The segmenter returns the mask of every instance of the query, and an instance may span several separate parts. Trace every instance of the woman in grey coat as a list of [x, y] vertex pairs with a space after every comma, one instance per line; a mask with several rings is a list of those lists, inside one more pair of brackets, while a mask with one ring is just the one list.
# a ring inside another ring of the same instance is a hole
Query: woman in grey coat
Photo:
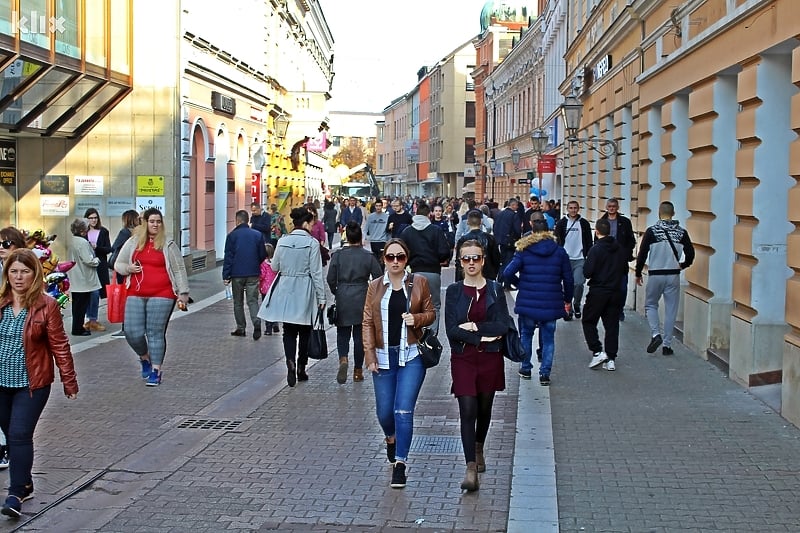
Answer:
[[70, 281], [70, 294], [72, 302], [72, 323], [71, 334], [77, 336], [85, 336], [90, 335], [90, 331], [84, 327], [84, 320], [90, 301], [91, 293], [100, 289], [101, 285], [97, 272], [100, 261], [96, 256], [87, 238], [89, 228], [88, 221], [83, 218], [77, 218], [70, 224], [70, 230], [72, 234], [72, 238], [69, 249], [70, 260], [75, 261], [75, 265], [70, 271], [69, 277]]
[[296, 207], [289, 213], [295, 228], [292, 232], [278, 240], [274, 255], [271, 261], [271, 267], [278, 274], [264, 300], [257, 317], [269, 322], [284, 322], [283, 341], [287, 367], [287, 382], [290, 387], [294, 387], [297, 381], [308, 381], [306, 370], [308, 359], [308, 344], [313, 322], [319, 310], [324, 309], [326, 301], [320, 244], [310, 233], [314, 219], [314, 215], [304, 207]]
[[346, 384], [348, 369], [348, 356], [351, 333], [354, 345], [354, 367], [353, 382], [363, 382], [363, 370], [364, 352], [361, 327], [365, 300], [369, 281], [382, 276], [382, 270], [374, 255], [362, 247], [362, 230], [356, 221], [349, 221], [345, 229], [346, 245], [333, 254], [327, 276], [328, 285], [335, 296], [337, 313], [336, 323], [337, 329], [337, 344], [339, 359], [339, 367], [336, 379], [339, 384]]

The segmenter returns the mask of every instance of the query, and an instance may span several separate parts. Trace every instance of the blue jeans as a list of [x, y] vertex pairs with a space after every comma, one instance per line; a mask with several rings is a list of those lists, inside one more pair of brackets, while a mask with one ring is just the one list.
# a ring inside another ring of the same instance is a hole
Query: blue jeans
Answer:
[[386, 437], [396, 436], [396, 459], [401, 462], [406, 462], [413, 434], [413, 418], [415, 405], [426, 374], [426, 370], [419, 356], [408, 362], [403, 367], [399, 367], [399, 347], [389, 347], [390, 369], [378, 369], [377, 374], [373, 373], [373, 384], [376, 401], [376, 410], [379, 423]]
[[553, 361], [555, 346], [555, 342], [556, 320], [548, 321], [540, 321], [524, 315], [519, 315], [518, 320], [521, 339], [521, 342], [526, 354], [525, 359], [521, 364], [521, 371], [532, 371], [532, 338], [537, 327], [540, 331], [540, 338], [542, 342], [542, 362], [538, 373], [543, 376], [549, 376], [551, 371]]
[[32, 483], [32, 468], [34, 456], [33, 441], [34, 431], [43, 410], [49, 398], [51, 385], [31, 391], [27, 388], [12, 388], [0, 387], [0, 428], [5, 433], [8, 445], [9, 461], [9, 495], [21, 497], [25, 494], [25, 485]]
[[100, 289], [91, 292], [88, 307], [86, 311], [86, 319], [89, 321], [97, 321], [99, 313]]

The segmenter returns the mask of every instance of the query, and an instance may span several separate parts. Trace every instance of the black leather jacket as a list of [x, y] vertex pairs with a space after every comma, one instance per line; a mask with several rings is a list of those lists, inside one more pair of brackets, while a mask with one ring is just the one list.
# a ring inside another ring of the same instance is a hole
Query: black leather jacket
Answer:
[[[478, 328], [477, 332], [467, 331], [458, 326], [463, 323], [469, 322], [468, 313], [472, 299], [466, 296], [463, 291], [463, 282], [457, 282], [449, 285], [446, 292], [445, 309], [445, 324], [446, 332], [452, 353], [463, 353], [466, 344], [479, 346], [481, 337], [491, 337], [503, 335], [508, 331], [508, 310], [505, 293], [498, 283], [487, 279], [487, 320], [477, 324]], [[502, 339], [493, 342], [484, 344], [483, 351], [490, 352], [500, 352]]]

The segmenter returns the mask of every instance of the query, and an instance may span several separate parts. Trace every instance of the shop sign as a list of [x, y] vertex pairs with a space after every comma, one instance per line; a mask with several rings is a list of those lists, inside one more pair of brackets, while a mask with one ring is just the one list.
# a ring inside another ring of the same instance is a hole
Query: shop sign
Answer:
[[70, 212], [69, 207], [70, 204], [68, 196], [40, 196], [40, 216], [68, 216]]
[[261, 206], [261, 173], [251, 173], [251, 184], [250, 188], [251, 198], [251, 203], [257, 202]]
[[612, 59], [611, 55], [606, 55], [594, 66], [593, 71], [593, 77], [594, 81], [598, 80], [608, 73], [612, 67]]
[[16, 140], [0, 140], [0, 183], [4, 186], [16, 186]]
[[69, 175], [44, 175], [40, 182], [40, 194], [49, 195], [69, 195]]
[[76, 217], [83, 217], [87, 209], [92, 208], [96, 209], [105, 216], [109, 216], [103, 209], [101, 198], [95, 198], [91, 197], [87, 198], [83, 198], [76, 197], [73, 211]]
[[164, 176], [137, 176], [137, 185], [136, 196], [164, 196]]
[[537, 169], [540, 174], [545, 173], [555, 173], [556, 169], [556, 157], [552, 155], [544, 155], [539, 159]]
[[166, 204], [164, 197], [136, 197], [136, 210], [140, 212], [140, 213], [147, 209], [154, 208], [158, 209], [162, 214], [162, 216], [166, 214], [165, 210]]
[[103, 176], [75, 176], [75, 195], [79, 195], [102, 196], [104, 193], [104, 187]]
[[106, 197], [106, 205], [105, 210], [100, 210], [105, 217], [117, 217], [122, 215], [127, 210], [136, 210], [136, 204], [133, 197]]
[[228, 114], [232, 116], [236, 114], [236, 103], [235, 99], [216, 91], [212, 91], [211, 96], [211, 103], [212, 109]]

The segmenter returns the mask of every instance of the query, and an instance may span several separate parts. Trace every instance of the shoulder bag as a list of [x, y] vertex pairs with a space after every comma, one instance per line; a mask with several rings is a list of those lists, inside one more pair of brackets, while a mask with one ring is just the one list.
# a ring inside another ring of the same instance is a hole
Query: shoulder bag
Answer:
[[[513, 362], [518, 363], [522, 362], [525, 358], [525, 351], [521, 343], [521, 339], [513, 318], [509, 313], [505, 316], [508, 323], [508, 330], [504, 336], [501, 345], [501, 352], [503, 356]], [[493, 286], [496, 299], [505, 296], [497, 290], [497, 284], [493, 282]]]
[[327, 340], [322, 315], [322, 309], [319, 309], [315, 319], [311, 324], [312, 328], [309, 339], [308, 348], [308, 357], [312, 359], [320, 360], [328, 358]]
[[[443, 349], [443, 347], [440, 341], [429, 327], [422, 327], [421, 334], [417, 342], [417, 346], [420, 357], [425, 368], [431, 368], [438, 365]], [[407, 312], [410, 313], [410, 304], [413, 285], [413, 274], [411, 274], [411, 280], [408, 287]]]

